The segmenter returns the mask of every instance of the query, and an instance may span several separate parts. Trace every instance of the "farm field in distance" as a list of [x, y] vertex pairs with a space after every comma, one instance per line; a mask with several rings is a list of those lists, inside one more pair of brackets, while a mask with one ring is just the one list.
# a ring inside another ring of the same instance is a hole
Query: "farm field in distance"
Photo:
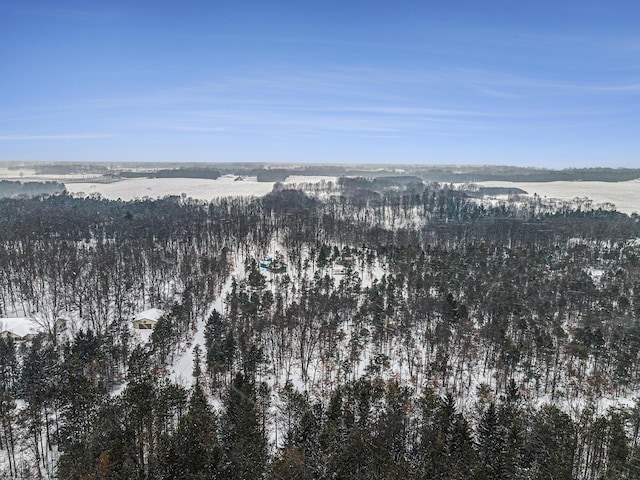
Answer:
[[618, 182], [580, 181], [521, 182], [512, 182], [498, 181], [478, 182], [479, 185], [490, 187], [499, 187], [508, 188], [515, 187], [524, 190], [530, 195], [537, 193], [540, 197], [555, 198], [563, 200], [570, 200], [576, 198], [588, 198], [595, 204], [603, 204], [607, 203], [614, 204], [617, 210], [625, 214], [640, 213], [640, 179]]

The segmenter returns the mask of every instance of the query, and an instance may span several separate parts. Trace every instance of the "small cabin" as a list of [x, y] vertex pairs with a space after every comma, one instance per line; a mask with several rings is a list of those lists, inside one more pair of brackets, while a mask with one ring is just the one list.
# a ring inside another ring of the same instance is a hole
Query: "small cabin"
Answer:
[[271, 257], [267, 257], [267, 258], [260, 260], [259, 264], [260, 268], [262, 268], [272, 273], [287, 273], [287, 265], [283, 262], [281, 258], [276, 257], [275, 259]]
[[336, 264], [332, 269], [333, 276], [334, 275], [339, 276], [346, 275], [347, 273], [347, 269], [344, 265], [338, 264]]
[[150, 330], [154, 328], [158, 321], [164, 314], [162, 310], [153, 308], [142, 312], [135, 316], [132, 322], [133, 329], [140, 330]]

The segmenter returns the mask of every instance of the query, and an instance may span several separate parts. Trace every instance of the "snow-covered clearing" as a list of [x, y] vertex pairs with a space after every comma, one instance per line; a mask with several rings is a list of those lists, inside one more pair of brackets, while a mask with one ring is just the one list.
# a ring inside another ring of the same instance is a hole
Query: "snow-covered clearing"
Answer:
[[232, 196], [261, 196], [271, 192], [274, 182], [259, 182], [248, 177], [242, 180], [237, 180], [232, 176], [224, 176], [215, 180], [207, 179], [182, 178], [162, 179], [141, 178], [125, 180], [112, 183], [69, 183], [65, 185], [69, 192], [76, 195], [83, 195], [99, 194], [105, 198], [114, 200], [119, 199], [127, 201], [139, 198], [160, 198], [166, 196], [185, 194], [194, 199], [207, 201], [214, 198]]
[[640, 179], [623, 182], [598, 182], [594, 181], [580, 182], [567, 181], [547, 182], [513, 182], [499, 181], [477, 182], [477, 184], [486, 187], [520, 188], [532, 196], [536, 194], [541, 197], [554, 198], [564, 200], [587, 197], [596, 204], [610, 203], [614, 204], [619, 212], [630, 214], [635, 212], [640, 214]]
[[35, 168], [22, 167], [17, 169], [11, 169], [5, 166], [0, 166], [0, 179], [13, 181], [32, 182], [57, 181], [63, 183], [84, 180], [89, 181], [90, 179], [101, 178], [103, 174], [93, 173], [44, 174], [37, 173]]
[[[152, 198], [160, 198], [166, 196], [187, 194], [186, 196], [194, 199], [207, 201], [216, 198], [234, 196], [262, 196], [272, 191], [275, 182], [258, 182], [255, 177], [240, 177], [233, 175], [224, 175], [215, 180], [190, 178], [170, 178], [166, 179], [140, 178], [123, 180], [111, 183], [81, 182], [70, 182], [65, 184], [68, 191], [77, 196], [99, 194], [105, 198], [113, 200], [120, 199], [126, 201], [147, 197]], [[337, 177], [323, 177], [291, 176], [283, 183], [288, 186], [303, 183], [307, 184], [334, 181]]]
[[331, 176], [312, 176], [294, 175], [290, 175], [283, 184], [288, 185], [297, 184], [301, 184], [308, 183], [306, 184], [326, 182], [331, 182], [335, 183], [339, 177]]

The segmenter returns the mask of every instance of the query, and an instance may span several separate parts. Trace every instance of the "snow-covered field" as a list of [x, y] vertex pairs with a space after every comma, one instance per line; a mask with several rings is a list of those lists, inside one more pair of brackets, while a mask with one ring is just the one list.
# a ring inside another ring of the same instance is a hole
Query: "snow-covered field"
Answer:
[[26, 167], [18, 169], [11, 169], [5, 166], [0, 165], [0, 178], [3, 179], [18, 180], [24, 177], [28, 177], [35, 176], [35, 169], [31, 168], [26, 168]]
[[339, 177], [331, 176], [314, 176], [294, 175], [290, 175], [283, 184], [287, 185], [291, 184], [310, 183], [331, 182], [336, 182]]
[[[184, 193], [190, 198], [207, 201], [215, 198], [231, 196], [262, 196], [272, 191], [274, 182], [258, 182], [255, 177], [245, 177], [241, 180], [236, 180], [237, 176], [225, 175], [215, 180], [186, 178], [160, 179], [143, 178], [124, 180], [112, 183], [69, 183], [65, 184], [68, 191], [76, 195], [89, 195], [97, 193], [105, 198], [114, 200], [119, 199], [126, 201], [144, 197], [159, 198], [170, 195], [180, 195]], [[285, 184], [290, 185], [300, 183], [317, 183], [323, 181], [335, 181], [337, 177], [315, 177], [293, 176], [288, 178]]]
[[596, 204], [609, 203], [614, 204], [619, 212], [630, 214], [634, 212], [640, 213], [640, 180], [634, 180], [623, 182], [597, 182], [593, 181], [581, 182], [562, 181], [552, 182], [509, 182], [501, 181], [477, 182], [478, 186], [495, 187], [519, 188], [531, 195], [537, 194], [542, 197], [553, 198], [564, 200], [571, 200], [577, 197], [582, 198], [587, 197]]
[[97, 173], [85, 173], [63, 174], [51, 174], [43, 175], [37, 173], [35, 168], [30, 168], [24, 167], [17, 169], [11, 169], [5, 166], [0, 166], [0, 180], [4, 180], [29, 182], [33, 181], [38, 182], [50, 181], [67, 182], [76, 181], [84, 179], [91, 179], [103, 177], [102, 175]]
[[126, 201], [144, 197], [157, 198], [172, 195], [180, 195], [184, 193], [189, 197], [200, 200], [210, 200], [217, 197], [234, 196], [261, 196], [271, 192], [274, 182], [257, 182], [255, 178], [248, 177], [237, 182], [233, 176], [224, 176], [215, 180], [186, 178], [166, 179], [154, 179], [144, 178], [124, 180], [112, 183], [67, 183], [65, 186], [70, 193], [78, 195], [84, 194], [89, 195], [97, 193], [108, 199], [120, 199]]

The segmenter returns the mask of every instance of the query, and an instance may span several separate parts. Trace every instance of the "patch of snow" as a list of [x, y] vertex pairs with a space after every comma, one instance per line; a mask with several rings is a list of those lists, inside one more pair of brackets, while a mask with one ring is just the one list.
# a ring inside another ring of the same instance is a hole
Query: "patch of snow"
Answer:
[[132, 331], [132, 336], [141, 344], [146, 344], [150, 342], [151, 336], [153, 332], [153, 329], [131, 329]]
[[601, 269], [591, 268], [587, 268], [586, 272], [591, 278], [594, 283], [599, 283], [604, 275], [605, 271]]
[[16, 318], [0, 318], [0, 334], [4, 332], [9, 332], [22, 337], [31, 334], [38, 334], [38, 325], [28, 318], [22, 317], [18, 317]]
[[[215, 179], [175, 178], [162, 179], [144, 178], [127, 179], [111, 183], [93, 182], [69, 182], [64, 185], [71, 194], [88, 196], [94, 194], [99, 194], [104, 198], [113, 200], [120, 199], [126, 201], [148, 197], [153, 198], [161, 198], [166, 196], [186, 194], [187, 197], [199, 200], [209, 201], [216, 198], [242, 196], [263, 196], [271, 192], [275, 182], [258, 182], [256, 177], [241, 177], [243, 181], [235, 181], [239, 177], [235, 175], [225, 175]], [[297, 184], [310, 185], [325, 182], [335, 182], [337, 177], [319, 176], [290, 176], [284, 183], [290, 186]]]
[[135, 316], [135, 320], [147, 319], [157, 321], [164, 315], [164, 311], [156, 308], [152, 308], [139, 313]]
[[283, 182], [285, 185], [296, 184], [305, 184], [327, 182], [337, 182], [338, 177], [334, 176], [311, 176], [295, 175], [291, 175]]
[[635, 213], [640, 213], [640, 179], [622, 182], [607, 182], [587, 181], [583, 182], [571, 181], [541, 182], [518, 182], [498, 181], [476, 182], [479, 186], [494, 187], [519, 188], [525, 191], [531, 196], [535, 194], [541, 197], [553, 198], [570, 201], [576, 198], [587, 198], [593, 201], [596, 208], [600, 204], [614, 204], [617, 211], [628, 214]]
[[180, 196], [184, 193], [188, 197], [198, 200], [210, 201], [215, 198], [234, 196], [262, 196], [272, 191], [274, 182], [258, 182], [247, 177], [240, 182], [231, 177], [223, 176], [215, 180], [187, 178], [153, 179], [145, 178], [129, 179], [111, 183], [71, 183], [65, 184], [68, 191], [75, 195], [83, 195], [99, 194], [105, 198], [114, 200], [119, 199], [126, 201], [148, 197], [157, 198], [174, 195]]

